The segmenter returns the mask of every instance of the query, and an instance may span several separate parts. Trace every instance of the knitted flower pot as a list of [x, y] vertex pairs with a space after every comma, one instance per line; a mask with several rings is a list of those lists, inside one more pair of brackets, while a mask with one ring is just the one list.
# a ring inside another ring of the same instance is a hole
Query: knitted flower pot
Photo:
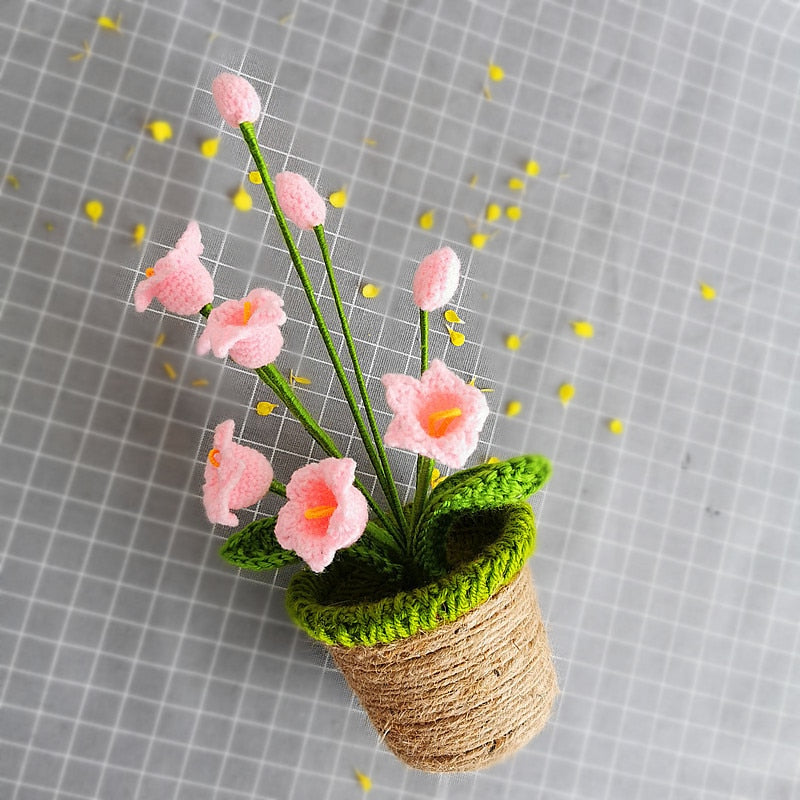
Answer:
[[409, 766], [432, 772], [479, 770], [508, 756], [528, 742], [546, 724], [558, 688], [552, 658], [526, 561], [535, 546], [534, 513], [525, 502], [503, 508], [451, 516], [439, 538], [447, 569], [416, 586], [404, 575], [379, 574], [345, 552], [323, 573], [299, 572], [291, 579], [286, 605], [293, 620], [311, 636], [325, 644], [378, 731], [392, 751]]

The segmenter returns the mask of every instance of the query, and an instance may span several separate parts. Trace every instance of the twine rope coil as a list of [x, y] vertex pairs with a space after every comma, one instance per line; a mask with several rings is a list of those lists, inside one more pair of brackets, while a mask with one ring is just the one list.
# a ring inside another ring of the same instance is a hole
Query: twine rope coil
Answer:
[[484, 603], [453, 622], [385, 645], [348, 647], [330, 646], [329, 651], [389, 748], [409, 766], [432, 772], [470, 771], [483, 768], [515, 752], [541, 730], [547, 722], [558, 689], [552, 656], [528, 569], [524, 567], [519, 576]]

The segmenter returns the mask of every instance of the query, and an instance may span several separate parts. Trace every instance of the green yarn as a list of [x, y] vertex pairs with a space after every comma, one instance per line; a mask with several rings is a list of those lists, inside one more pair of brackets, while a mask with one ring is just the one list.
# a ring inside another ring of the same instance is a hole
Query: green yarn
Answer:
[[256, 520], [230, 536], [219, 551], [222, 558], [232, 565], [243, 569], [259, 571], [269, 570], [299, 562], [300, 558], [294, 552], [283, 549], [275, 537], [274, 531], [276, 520], [275, 516]]
[[450, 525], [441, 547], [450, 566], [440, 577], [415, 585], [413, 577], [405, 572], [402, 579], [393, 581], [369, 568], [349, 551], [343, 551], [326, 571], [319, 575], [305, 570], [294, 575], [287, 591], [287, 610], [293, 621], [313, 638], [330, 645], [355, 646], [388, 643], [453, 621], [480, 605], [516, 577], [533, 551], [535, 543], [535, 522], [533, 512], [527, 503], [519, 502], [505, 507], [469, 513], [465, 511], [457, 519], [443, 513], [440, 517], [443, 525], [446, 516]]

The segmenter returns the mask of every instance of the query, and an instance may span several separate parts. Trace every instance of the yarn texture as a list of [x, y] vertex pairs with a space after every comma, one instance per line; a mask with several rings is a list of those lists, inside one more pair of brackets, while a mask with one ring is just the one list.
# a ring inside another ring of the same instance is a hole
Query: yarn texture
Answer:
[[261, 103], [257, 93], [251, 84], [240, 76], [230, 73], [221, 73], [212, 82], [212, 96], [220, 114], [227, 123], [233, 127], [237, 127], [246, 122], [255, 123], [261, 115]]
[[460, 262], [455, 252], [450, 247], [444, 247], [426, 256], [420, 263], [416, 271], [413, 281], [413, 295], [415, 304], [423, 311], [433, 311], [445, 305], [453, 296], [457, 288], [460, 275]]
[[283, 172], [276, 175], [275, 180], [275, 189], [279, 205], [287, 218], [301, 229], [310, 230], [320, 225], [324, 225], [326, 214], [326, 207], [325, 202], [304, 176], [293, 172]]

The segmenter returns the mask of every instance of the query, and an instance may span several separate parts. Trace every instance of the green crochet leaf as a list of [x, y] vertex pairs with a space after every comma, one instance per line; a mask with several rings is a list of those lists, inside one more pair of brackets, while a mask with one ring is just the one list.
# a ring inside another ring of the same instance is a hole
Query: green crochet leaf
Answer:
[[266, 571], [299, 562], [300, 558], [293, 552], [282, 548], [275, 536], [274, 529], [276, 521], [275, 516], [256, 520], [230, 536], [220, 550], [220, 556], [229, 563], [239, 568], [257, 571]]
[[537, 491], [551, 475], [551, 463], [541, 455], [527, 455], [492, 464], [483, 464], [454, 474], [438, 485], [429, 497], [412, 539], [412, 551], [415, 560], [432, 578], [443, 574], [449, 569], [448, 556], [448, 534], [455, 519], [482, 512], [507, 507], [525, 500]]

